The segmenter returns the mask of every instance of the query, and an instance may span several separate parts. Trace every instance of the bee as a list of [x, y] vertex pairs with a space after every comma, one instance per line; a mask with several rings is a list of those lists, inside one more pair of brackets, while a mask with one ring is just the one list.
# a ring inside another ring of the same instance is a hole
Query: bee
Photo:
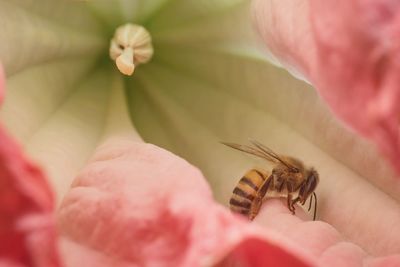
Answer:
[[257, 215], [261, 207], [263, 201], [268, 191], [286, 195], [287, 199], [287, 206], [291, 213], [295, 215], [295, 209], [294, 205], [298, 202], [304, 206], [310, 196], [308, 211], [311, 209], [312, 201], [314, 197], [314, 211], [313, 220], [316, 220], [317, 198], [315, 191], [319, 181], [319, 176], [316, 170], [312, 168], [306, 168], [300, 160], [292, 157], [278, 155], [269, 148], [262, 144], [254, 140], [250, 140], [251, 146], [223, 142], [221, 143], [235, 149], [245, 152], [264, 159], [274, 164], [271, 172], [258, 169], [251, 169], [242, 177], [234, 189], [230, 202], [230, 209], [234, 212], [242, 214], [253, 220]]

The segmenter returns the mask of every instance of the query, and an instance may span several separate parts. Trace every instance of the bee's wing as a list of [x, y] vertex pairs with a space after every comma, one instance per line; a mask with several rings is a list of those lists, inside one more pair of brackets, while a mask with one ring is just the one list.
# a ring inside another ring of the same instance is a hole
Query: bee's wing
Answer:
[[238, 150], [254, 155], [267, 160], [271, 162], [276, 163], [280, 162], [288, 168], [292, 170], [297, 170], [297, 168], [287, 162], [269, 148], [255, 140], [250, 140], [250, 141], [254, 147], [243, 145], [232, 143], [224, 142], [220, 142], [223, 144]]
[[292, 170], [296, 170], [298, 169], [286, 161], [276, 153], [272, 150], [266, 146], [255, 140], [249, 140], [257, 149], [260, 152], [269, 157], [274, 159], [276, 161], [274, 162], [279, 162], [283, 164], [287, 167]]
[[245, 145], [242, 145], [233, 143], [225, 142], [221, 142], [221, 143], [230, 147], [241, 151], [246, 153], [251, 154], [256, 156], [267, 160], [274, 163], [278, 163], [278, 160], [263, 152], [262, 150]]

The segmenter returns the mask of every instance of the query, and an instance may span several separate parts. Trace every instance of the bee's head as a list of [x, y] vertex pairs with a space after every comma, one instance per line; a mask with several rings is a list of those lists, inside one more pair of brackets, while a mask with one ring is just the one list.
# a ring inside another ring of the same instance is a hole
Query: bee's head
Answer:
[[315, 190], [319, 181], [319, 176], [317, 172], [313, 169], [312, 169], [307, 173], [307, 177], [304, 182], [299, 191], [299, 194], [300, 202], [304, 205], [305, 202], [308, 198]]

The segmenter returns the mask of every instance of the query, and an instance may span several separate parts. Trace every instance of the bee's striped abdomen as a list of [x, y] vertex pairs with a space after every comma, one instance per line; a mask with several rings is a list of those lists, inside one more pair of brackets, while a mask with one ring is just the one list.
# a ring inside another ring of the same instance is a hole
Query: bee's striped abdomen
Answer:
[[252, 169], [245, 174], [240, 180], [235, 188], [234, 188], [232, 196], [230, 200], [230, 208], [233, 212], [240, 213], [244, 215], [248, 216], [251, 208], [252, 203], [255, 198], [257, 192], [267, 177], [265, 173], [255, 169]]

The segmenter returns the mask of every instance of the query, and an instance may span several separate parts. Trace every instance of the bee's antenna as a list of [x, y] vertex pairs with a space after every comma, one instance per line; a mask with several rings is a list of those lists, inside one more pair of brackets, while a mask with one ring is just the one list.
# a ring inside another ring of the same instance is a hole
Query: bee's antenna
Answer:
[[310, 198], [308, 210], [309, 212], [311, 209], [313, 196], [315, 195], [312, 194]]
[[316, 217], [317, 207], [317, 197], [315, 192], [313, 192], [314, 197], [315, 201], [314, 210], [314, 215], [313, 219], [315, 222]]

